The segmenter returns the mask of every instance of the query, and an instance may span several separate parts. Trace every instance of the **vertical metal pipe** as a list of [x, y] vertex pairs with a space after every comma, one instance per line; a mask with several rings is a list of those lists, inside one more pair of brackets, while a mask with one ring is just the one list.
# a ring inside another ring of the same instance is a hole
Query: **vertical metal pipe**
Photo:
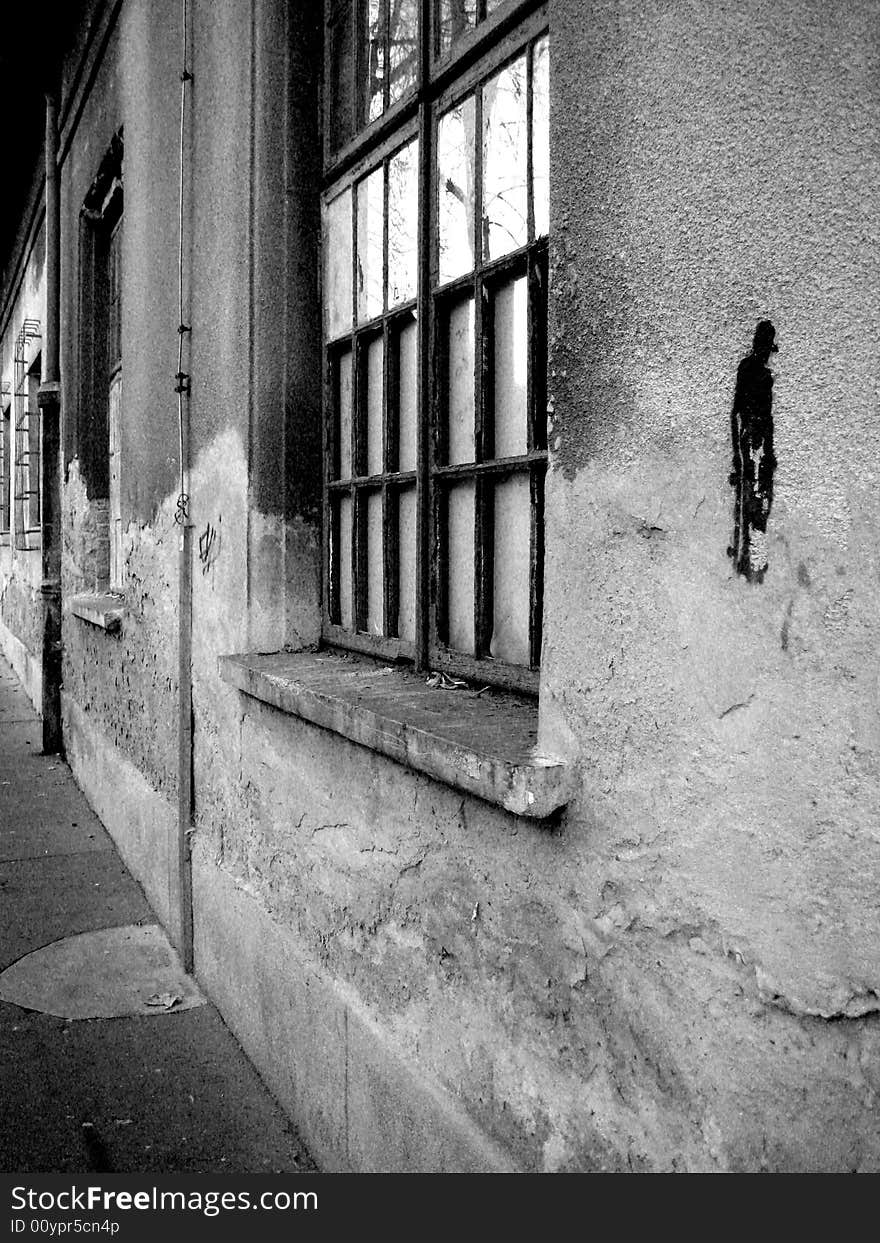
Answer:
[[178, 208], [178, 369], [176, 377], [179, 443], [179, 495], [177, 505], [177, 518], [180, 524], [178, 592], [178, 828], [176, 877], [178, 898], [179, 949], [184, 969], [192, 973], [194, 963], [192, 898], [191, 837], [193, 814], [193, 716], [192, 693], [192, 528], [189, 510], [189, 410], [190, 378], [184, 369], [184, 338], [191, 332], [184, 316], [184, 284], [185, 150], [188, 86], [192, 79], [188, 67], [188, 3], [182, 0], [182, 67], [180, 77], [179, 145], [178, 158], [179, 189]]
[[57, 170], [58, 143], [57, 100], [54, 89], [46, 92], [45, 145], [46, 318], [42, 359], [42, 381], [38, 396], [42, 424], [41, 479], [41, 594], [43, 603], [42, 676], [42, 744], [44, 753], [50, 754], [62, 751], [60, 691], [62, 670], [61, 603], [61, 521], [60, 399], [59, 345], [60, 325], [60, 201]]

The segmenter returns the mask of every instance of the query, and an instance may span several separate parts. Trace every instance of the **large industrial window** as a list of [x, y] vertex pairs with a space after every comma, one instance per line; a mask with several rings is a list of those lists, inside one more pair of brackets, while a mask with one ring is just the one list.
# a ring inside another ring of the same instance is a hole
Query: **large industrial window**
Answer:
[[325, 346], [325, 637], [334, 642], [490, 683], [535, 690], [541, 647], [544, 476], [546, 467], [546, 359], [549, 53], [545, 6], [505, 0], [334, 0], [327, 4], [325, 195], [323, 201]]
[[9, 381], [3, 381], [0, 385], [0, 537], [7, 537], [10, 530], [11, 500], [11, 472], [12, 450], [11, 421], [11, 392], [12, 386]]
[[90, 499], [95, 506], [101, 533], [94, 568], [95, 587], [121, 589], [123, 572], [120, 472], [120, 450], [122, 395], [122, 239], [123, 235], [122, 134], [116, 136], [84, 201], [81, 213], [80, 243], [79, 390], [80, 396], [79, 453]]
[[40, 354], [33, 355], [41, 336], [39, 320], [25, 319], [16, 338], [14, 353], [14, 447], [13, 512], [15, 547], [22, 550], [39, 546], [41, 514], [40, 467], [41, 430], [40, 411], [37, 398], [40, 382]]

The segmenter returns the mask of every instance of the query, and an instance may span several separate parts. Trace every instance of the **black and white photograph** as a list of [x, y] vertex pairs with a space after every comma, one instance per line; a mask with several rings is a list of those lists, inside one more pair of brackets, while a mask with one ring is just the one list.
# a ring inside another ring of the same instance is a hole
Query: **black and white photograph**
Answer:
[[583, 1201], [595, 1184], [532, 1175], [845, 1174], [880, 1171], [880, 0], [38, 0], [0, 7], [0, 1162], [9, 1234], [207, 1237], [289, 1238], [345, 1210], [354, 1229], [383, 1180], [329, 1182], [322, 1175], [453, 1175], [448, 1184], [397, 1181], [423, 1221], [428, 1193], [552, 1202], [560, 1185]]

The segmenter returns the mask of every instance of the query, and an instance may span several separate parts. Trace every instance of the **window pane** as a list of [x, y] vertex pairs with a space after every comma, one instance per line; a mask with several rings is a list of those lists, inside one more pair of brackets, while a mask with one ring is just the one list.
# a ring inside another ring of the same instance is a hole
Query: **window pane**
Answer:
[[107, 268], [107, 364], [108, 372], [112, 373], [121, 361], [121, 290], [122, 286], [121, 265], [121, 253], [122, 223], [120, 218], [111, 236], [109, 246]]
[[380, 491], [369, 493], [366, 499], [367, 515], [366, 579], [367, 589], [366, 627], [369, 634], [378, 635], [383, 634], [384, 590], [382, 496]]
[[351, 10], [350, 0], [335, 0], [329, 20], [330, 72], [330, 147], [335, 151], [351, 137], [353, 132], [353, 83], [354, 79]]
[[416, 0], [392, 0], [390, 18], [390, 37], [389, 58], [390, 64], [389, 103], [394, 103], [415, 83], [416, 77], [418, 53], [418, 20]]
[[533, 74], [533, 181], [535, 234], [540, 237], [549, 233], [549, 42], [546, 36], [537, 42], [534, 49]]
[[367, 474], [381, 474], [384, 468], [383, 433], [383, 341], [380, 336], [370, 341], [366, 348], [362, 381], [365, 385], [364, 402], [367, 444], [366, 467]]
[[461, 36], [476, 25], [477, 0], [440, 0], [439, 9], [439, 42], [441, 55], [450, 49]]
[[494, 499], [494, 560], [493, 583], [494, 621], [490, 652], [493, 657], [518, 665], [530, 665], [529, 630], [529, 602], [531, 519], [530, 485], [528, 474], [523, 473], [496, 484]]
[[360, 45], [362, 51], [360, 93], [360, 115], [363, 122], [368, 123], [380, 116], [384, 109], [384, 87], [386, 68], [385, 26], [383, 12], [384, 6], [380, 0], [361, 0], [360, 11], [361, 30]]
[[352, 503], [350, 497], [341, 497], [339, 503], [339, 513], [338, 528], [339, 534], [338, 547], [334, 560], [334, 568], [338, 576], [339, 622], [345, 628], [351, 629], [353, 624], [352, 608], [351, 575], [352, 531]]
[[388, 303], [389, 309], [416, 296], [417, 276], [418, 174], [418, 142], [412, 141], [391, 159], [388, 166]]
[[348, 349], [339, 355], [336, 364], [335, 392], [337, 405], [336, 416], [336, 424], [338, 467], [338, 478], [347, 479], [351, 477], [351, 423], [352, 401], [352, 351]]
[[527, 369], [528, 348], [527, 327], [527, 279], [523, 277], [498, 287], [493, 296], [493, 363], [494, 457], [502, 457], [522, 454], [527, 451]]
[[418, 392], [417, 387], [417, 354], [418, 336], [416, 321], [408, 318], [397, 336], [396, 367], [398, 450], [397, 470], [410, 471], [416, 469]]
[[473, 250], [475, 139], [475, 104], [472, 97], [440, 118], [438, 129], [439, 280], [441, 284], [471, 271], [474, 265]]
[[447, 497], [447, 545], [446, 556], [447, 642], [450, 647], [470, 654], [474, 653], [474, 543], [475, 515], [474, 500], [475, 490], [473, 481], [450, 488]]
[[448, 314], [446, 343], [448, 352], [446, 425], [447, 447], [446, 459], [449, 464], [473, 462], [474, 455], [474, 300], [470, 298], [452, 305]]
[[357, 187], [357, 298], [358, 320], [362, 322], [382, 313], [383, 307], [383, 228], [384, 206], [383, 171], [380, 167], [359, 183]]
[[483, 86], [483, 258], [494, 259], [524, 245], [527, 240], [527, 115], [525, 58], [521, 57]]
[[352, 320], [352, 245], [351, 190], [346, 190], [326, 206], [324, 214], [325, 312], [327, 324], [327, 335], [331, 339], [351, 330]]
[[415, 643], [416, 589], [416, 495], [415, 488], [409, 488], [399, 493], [398, 514], [398, 568], [399, 576], [398, 589], [399, 593], [397, 627], [397, 635], [404, 640]]

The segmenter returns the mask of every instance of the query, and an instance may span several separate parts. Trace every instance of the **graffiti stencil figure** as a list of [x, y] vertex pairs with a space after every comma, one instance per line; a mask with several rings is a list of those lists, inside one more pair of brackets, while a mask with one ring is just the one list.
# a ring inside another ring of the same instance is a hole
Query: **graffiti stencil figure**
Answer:
[[734, 542], [728, 549], [737, 571], [751, 581], [762, 582], [767, 566], [765, 535], [773, 497], [773, 480], [776, 464], [773, 446], [772, 389], [774, 375], [767, 365], [770, 355], [778, 351], [773, 324], [768, 319], [757, 323], [751, 353], [739, 362], [731, 420], [733, 466], [729, 479], [735, 490]]

